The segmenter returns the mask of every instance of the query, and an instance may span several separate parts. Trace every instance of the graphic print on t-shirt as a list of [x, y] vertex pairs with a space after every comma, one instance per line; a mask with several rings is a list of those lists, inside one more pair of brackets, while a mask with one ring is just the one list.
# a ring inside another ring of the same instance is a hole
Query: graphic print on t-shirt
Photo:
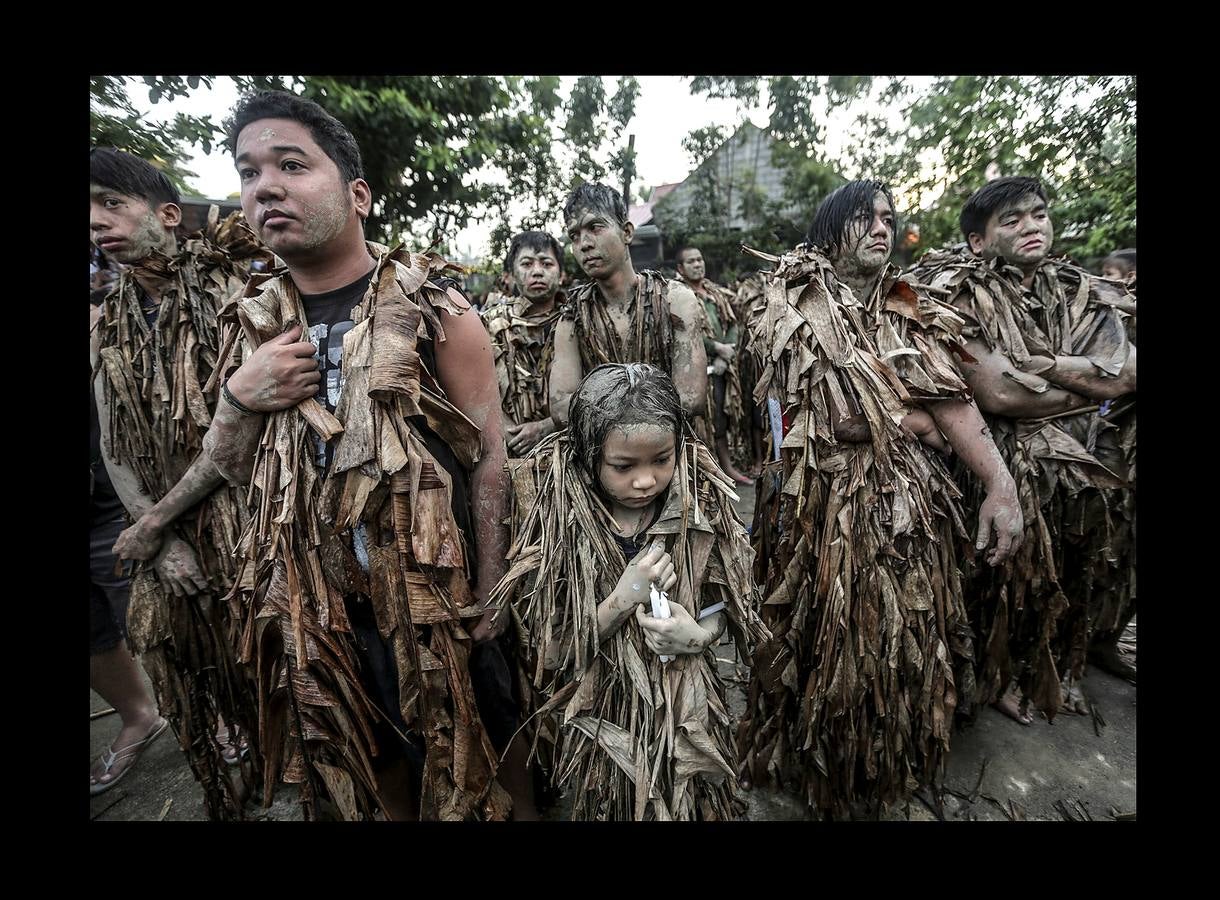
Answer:
[[[342, 370], [343, 336], [354, 327], [355, 323], [349, 319], [329, 325], [325, 321], [311, 326], [308, 332], [308, 338], [315, 348], [314, 356], [322, 376], [316, 397], [317, 401], [333, 413], [338, 404], [342, 387]], [[317, 454], [316, 461], [318, 466], [324, 468], [328, 467], [330, 454], [327, 443], [314, 433]]]

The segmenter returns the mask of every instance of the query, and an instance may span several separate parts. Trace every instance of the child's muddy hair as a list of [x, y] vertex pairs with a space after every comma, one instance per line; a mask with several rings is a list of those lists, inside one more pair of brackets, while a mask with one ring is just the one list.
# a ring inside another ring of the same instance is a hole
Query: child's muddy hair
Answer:
[[605, 441], [611, 429], [617, 426], [640, 424], [659, 425], [674, 431], [676, 448], [680, 448], [684, 421], [680, 398], [672, 379], [662, 370], [652, 365], [636, 363], [622, 364], [613, 363], [598, 366], [587, 375], [574, 395], [570, 407], [569, 433], [575, 457], [583, 466], [594, 484], [598, 483], [597, 474]]

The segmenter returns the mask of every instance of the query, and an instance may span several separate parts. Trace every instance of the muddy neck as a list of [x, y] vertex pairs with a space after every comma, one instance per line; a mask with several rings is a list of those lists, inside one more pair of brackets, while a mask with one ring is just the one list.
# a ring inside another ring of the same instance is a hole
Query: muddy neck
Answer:
[[624, 308], [629, 305], [635, 294], [638, 282], [638, 277], [628, 257], [622, 266], [613, 271], [603, 279], [597, 281], [598, 286], [604, 298], [610, 303]]

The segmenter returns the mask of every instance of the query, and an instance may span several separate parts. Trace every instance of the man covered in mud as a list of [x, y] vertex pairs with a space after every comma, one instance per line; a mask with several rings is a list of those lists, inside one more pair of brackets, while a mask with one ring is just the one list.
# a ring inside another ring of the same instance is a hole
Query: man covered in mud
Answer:
[[574, 288], [554, 332], [554, 351], [549, 390], [551, 416], [559, 427], [566, 426], [568, 403], [585, 375], [600, 364], [640, 362], [657, 366], [672, 377], [687, 415], [694, 418], [705, 413], [707, 392], [706, 355], [702, 342], [703, 316], [700, 303], [690, 289], [649, 269], [636, 274], [628, 251], [635, 227], [628, 219], [626, 206], [618, 192], [607, 185], [584, 183], [569, 194], [563, 210], [565, 226], [579, 265], [590, 280]]
[[567, 297], [560, 286], [562, 275], [562, 248], [552, 235], [538, 231], [524, 231], [513, 237], [503, 269], [512, 276], [517, 296], [496, 295], [483, 311], [483, 320], [491, 337], [499, 384], [507, 448], [512, 456], [523, 456], [545, 437], [557, 429], [549, 413], [547, 383], [553, 349], [549, 338]]
[[[133, 575], [127, 623], [132, 649], [142, 654], [162, 713], [168, 718], [203, 790], [206, 811], [211, 818], [240, 818], [245, 791], [241, 782], [256, 773], [246, 765], [237, 781], [226, 770], [226, 762], [237, 762], [256, 722], [249, 686], [233, 660], [234, 621], [220, 597], [233, 585], [233, 552], [244, 521], [241, 491], [224, 489], [202, 450], [203, 439], [219, 396], [211, 378], [220, 348], [217, 314], [224, 301], [242, 288], [250, 261], [264, 253], [237, 215], [179, 243], [175, 231], [182, 218], [176, 190], [164, 175], [144, 160], [116, 150], [98, 147], [90, 155], [90, 224], [93, 241], [112, 259], [125, 265], [115, 287], [106, 297], [90, 345], [102, 451], [111, 484], [135, 523], [112, 541], [117, 557], [150, 561]], [[119, 781], [165, 724], [159, 717], [142, 737], [126, 719], [116, 742], [91, 773], [91, 792], [98, 793]]]
[[780, 453], [763, 480], [752, 534], [765, 596], [764, 617], [777, 641], [760, 652], [751, 680], [751, 699], [739, 733], [749, 779], [796, 777], [809, 807], [834, 816], [900, 801], [917, 785], [934, 783], [943, 775], [955, 712], [972, 698], [973, 656], [969, 624], [957, 570], [958, 544], [966, 542], [956, 487], [940, 455], [952, 449], [984, 485], [974, 546], [993, 567], [1002, 565], [1020, 542], [1022, 527], [1016, 489], [957, 368], [963, 320], [888, 263], [894, 242], [896, 216], [890, 192], [881, 181], [863, 180], [845, 184], [819, 204], [806, 243], [778, 259], [764, 289], [768, 303], [750, 340], [759, 349], [760, 382], [779, 408]]
[[[505, 818], [510, 798], [493, 780], [497, 756], [517, 726], [506, 667], [484, 601], [504, 570], [506, 479], [499, 396], [489, 336], [438, 258], [365, 241], [363, 227], [373, 201], [356, 142], [346, 127], [315, 103], [284, 92], [262, 92], [240, 100], [227, 124], [245, 215], [287, 268], [250, 279], [243, 298], [227, 309], [223, 367], [230, 372], [207, 441], [208, 452], [226, 479], [251, 486], [251, 517], [240, 546], [241, 579], [236, 595], [244, 614], [242, 658], [257, 669], [267, 795], [278, 779], [299, 785], [306, 817], [427, 819]], [[523, 759], [509, 788], [516, 817], [532, 815]]]
[[972, 194], [959, 216], [968, 249], [926, 255], [914, 270], [916, 277], [938, 288], [966, 320], [967, 353], [963, 370], [1019, 488], [1027, 533], [1021, 550], [1004, 573], [980, 571], [974, 581], [972, 612], [979, 658], [979, 687], [985, 699], [1000, 700], [1000, 708], [1019, 722], [1030, 724], [1029, 702], [1051, 719], [1062, 706], [1063, 686], [1083, 675], [1091, 620], [1117, 622], [1134, 600], [1134, 509], [1128, 484], [1134, 473], [1136, 352], [1126, 333], [1131, 299], [1118, 287], [1050, 255], [1054, 234], [1046, 193], [1036, 177], [998, 178]]
[[752, 480], [736, 469], [732, 462], [731, 444], [739, 453], [744, 453], [744, 437], [740, 432], [742, 398], [739, 372], [738, 349], [739, 327], [733, 306], [735, 294], [705, 277], [705, 261], [698, 247], [682, 247], [676, 256], [678, 274], [681, 282], [691, 289], [704, 305], [707, 332], [703, 339], [706, 356], [713, 370], [709, 378], [711, 393], [711, 407], [709, 411], [716, 455], [721, 468], [738, 484], [751, 484]]

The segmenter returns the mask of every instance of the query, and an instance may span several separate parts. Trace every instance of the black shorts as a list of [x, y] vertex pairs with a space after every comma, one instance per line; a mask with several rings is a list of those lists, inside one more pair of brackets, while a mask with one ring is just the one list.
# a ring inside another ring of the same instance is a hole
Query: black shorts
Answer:
[[91, 579], [90, 628], [90, 654], [94, 655], [114, 649], [126, 638], [126, 620], [130, 593], [128, 576], [114, 574], [117, 559], [112, 552], [112, 547], [127, 523], [124, 517], [120, 517], [106, 523], [92, 526], [90, 532], [90, 575]]
[[[389, 721], [380, 720], [373, 731], [386, 760], [406, 756], [417, 770], [422, 770], [425, 751], [421, 735], [408, 731], [398, 700], [398, 670], [391, 643], [383, 638], [377, 628], [371, 601], [349, 598], [345, 605], [361, 659], [361, 678], [365, 689]], [[519, 724], [519, 705], [513, 693], [513, 680], [501, 639], [474, 645], [469, 658], [469, 669], [479, 714], [497, 753], [502, 754]]]
[[718, 438], [727, 435], [728, 421], [727, 413], [725, 409], [727, 375], [712, 375], [710, 379], [713, 387], [713, 419], [714, 435]]

